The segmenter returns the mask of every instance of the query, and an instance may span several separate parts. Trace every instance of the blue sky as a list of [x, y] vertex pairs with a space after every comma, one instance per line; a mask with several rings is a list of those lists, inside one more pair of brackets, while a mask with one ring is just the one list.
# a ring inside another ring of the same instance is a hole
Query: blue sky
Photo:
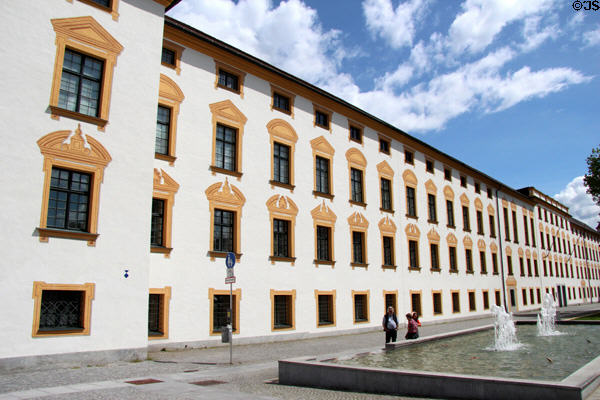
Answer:
[[[332, 93], [514, 188], [534, 186], [570, 207], [572, 215], [595, 227], [600, 210], [585, 192], [581, 178], [586, 172], [585, 160], [592, 148], [600, 146], [600, 112], [598, 97], [600, 90], [600, 10], [575, 10], [570, 0], [384, 0], [344, 1], [302, 0], [278, 1], [183, 0], [168, 14]], [[584, 8], [594, 4], [581, 1]]]

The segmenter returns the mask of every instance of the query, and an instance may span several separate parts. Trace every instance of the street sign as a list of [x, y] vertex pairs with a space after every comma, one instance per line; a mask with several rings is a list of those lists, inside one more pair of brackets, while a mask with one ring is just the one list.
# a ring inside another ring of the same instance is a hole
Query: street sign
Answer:
[[226, 277], [225, 280], [225, 284], [231, 284], [236, 282], [236, 277], [234, 276], [230, 276], [232, 277]]
[[234, 277], [234, 268], [229, 268], [225, 271], [227, 271], [227, 276], [225, 277], [229, 278]]
[[236, 260], [235, 254], [232, 252], [228, 252], [226, 258], [226, 264], [227, 268], [233, 268], [235, 264]]

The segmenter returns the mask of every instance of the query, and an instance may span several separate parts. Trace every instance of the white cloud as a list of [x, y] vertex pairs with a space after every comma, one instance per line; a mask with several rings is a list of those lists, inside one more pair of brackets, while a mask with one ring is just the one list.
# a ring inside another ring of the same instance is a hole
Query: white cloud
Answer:
[[571, 215], [595, 229], [600, 219], [600, 207], [594, 203], [591, 195], [587, 194], [585, 186], [583, 182], [583, 175], [575, 178], [559, 193], [554, 196], [554, 198], [568, 207]]
[[406, 46], [412, 45], [416, 30], [415, 25], [419, 23], [426, 9], [426, 5], [424, 0], [410, 0], [399, 3], [394, 11], [391, 0], [367, 0], [363, 2], [363, 10], [366, 20], [368, 30], [375, 36], [379, 35], [382, 39], [386, 40], [390, 47], [396, 49]]
[[555, 24], [546, 26], [540, 29], [541, 16], [538, 16], [528, 18], [524, 21], [523, 34], [525, 41], [524, 43], [520, 45], [520, 49], [525, 52], [531, 51], [535, 49], [548, 39], [556, 39], [560, 33], [559, 27]]
[[583, 33], [583, 40], [585, 44], [585, 47], [589, 47], [593, 46], [600, 45], [600, 27], [597, 29]]

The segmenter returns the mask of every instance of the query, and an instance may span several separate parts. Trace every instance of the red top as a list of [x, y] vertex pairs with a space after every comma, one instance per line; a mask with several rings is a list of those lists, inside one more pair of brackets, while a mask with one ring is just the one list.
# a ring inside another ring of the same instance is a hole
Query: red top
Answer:
[[417, 322], [413, 319], [409, 319], [411, 320], [408, 320], [408, 328], [407, 332], [410, 333], [417, 333], [418, 331], [418, 326]]

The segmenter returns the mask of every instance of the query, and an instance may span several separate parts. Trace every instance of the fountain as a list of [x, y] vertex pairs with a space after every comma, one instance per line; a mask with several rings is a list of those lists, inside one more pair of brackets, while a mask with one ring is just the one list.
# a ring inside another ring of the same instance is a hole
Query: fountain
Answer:
[[495, 318], [494, 325], [495, 340], [494, 347], [491, 349], [498, 351], [512, 351], [521, 347], [521, 343], [517, 340], [516, 333], [516, 328], [512, 317], [512, 313], [507, 313], [503, 308], [496, 305], [491, 305], [491, 311]]
[[540, 312], [537, 317], [538, 336], [549, 336], [560, 335], [561, 333], [555, 329], [556, 303], [553, 298], [552, 294], [546, 293], [542, 303], [542, 306]]

